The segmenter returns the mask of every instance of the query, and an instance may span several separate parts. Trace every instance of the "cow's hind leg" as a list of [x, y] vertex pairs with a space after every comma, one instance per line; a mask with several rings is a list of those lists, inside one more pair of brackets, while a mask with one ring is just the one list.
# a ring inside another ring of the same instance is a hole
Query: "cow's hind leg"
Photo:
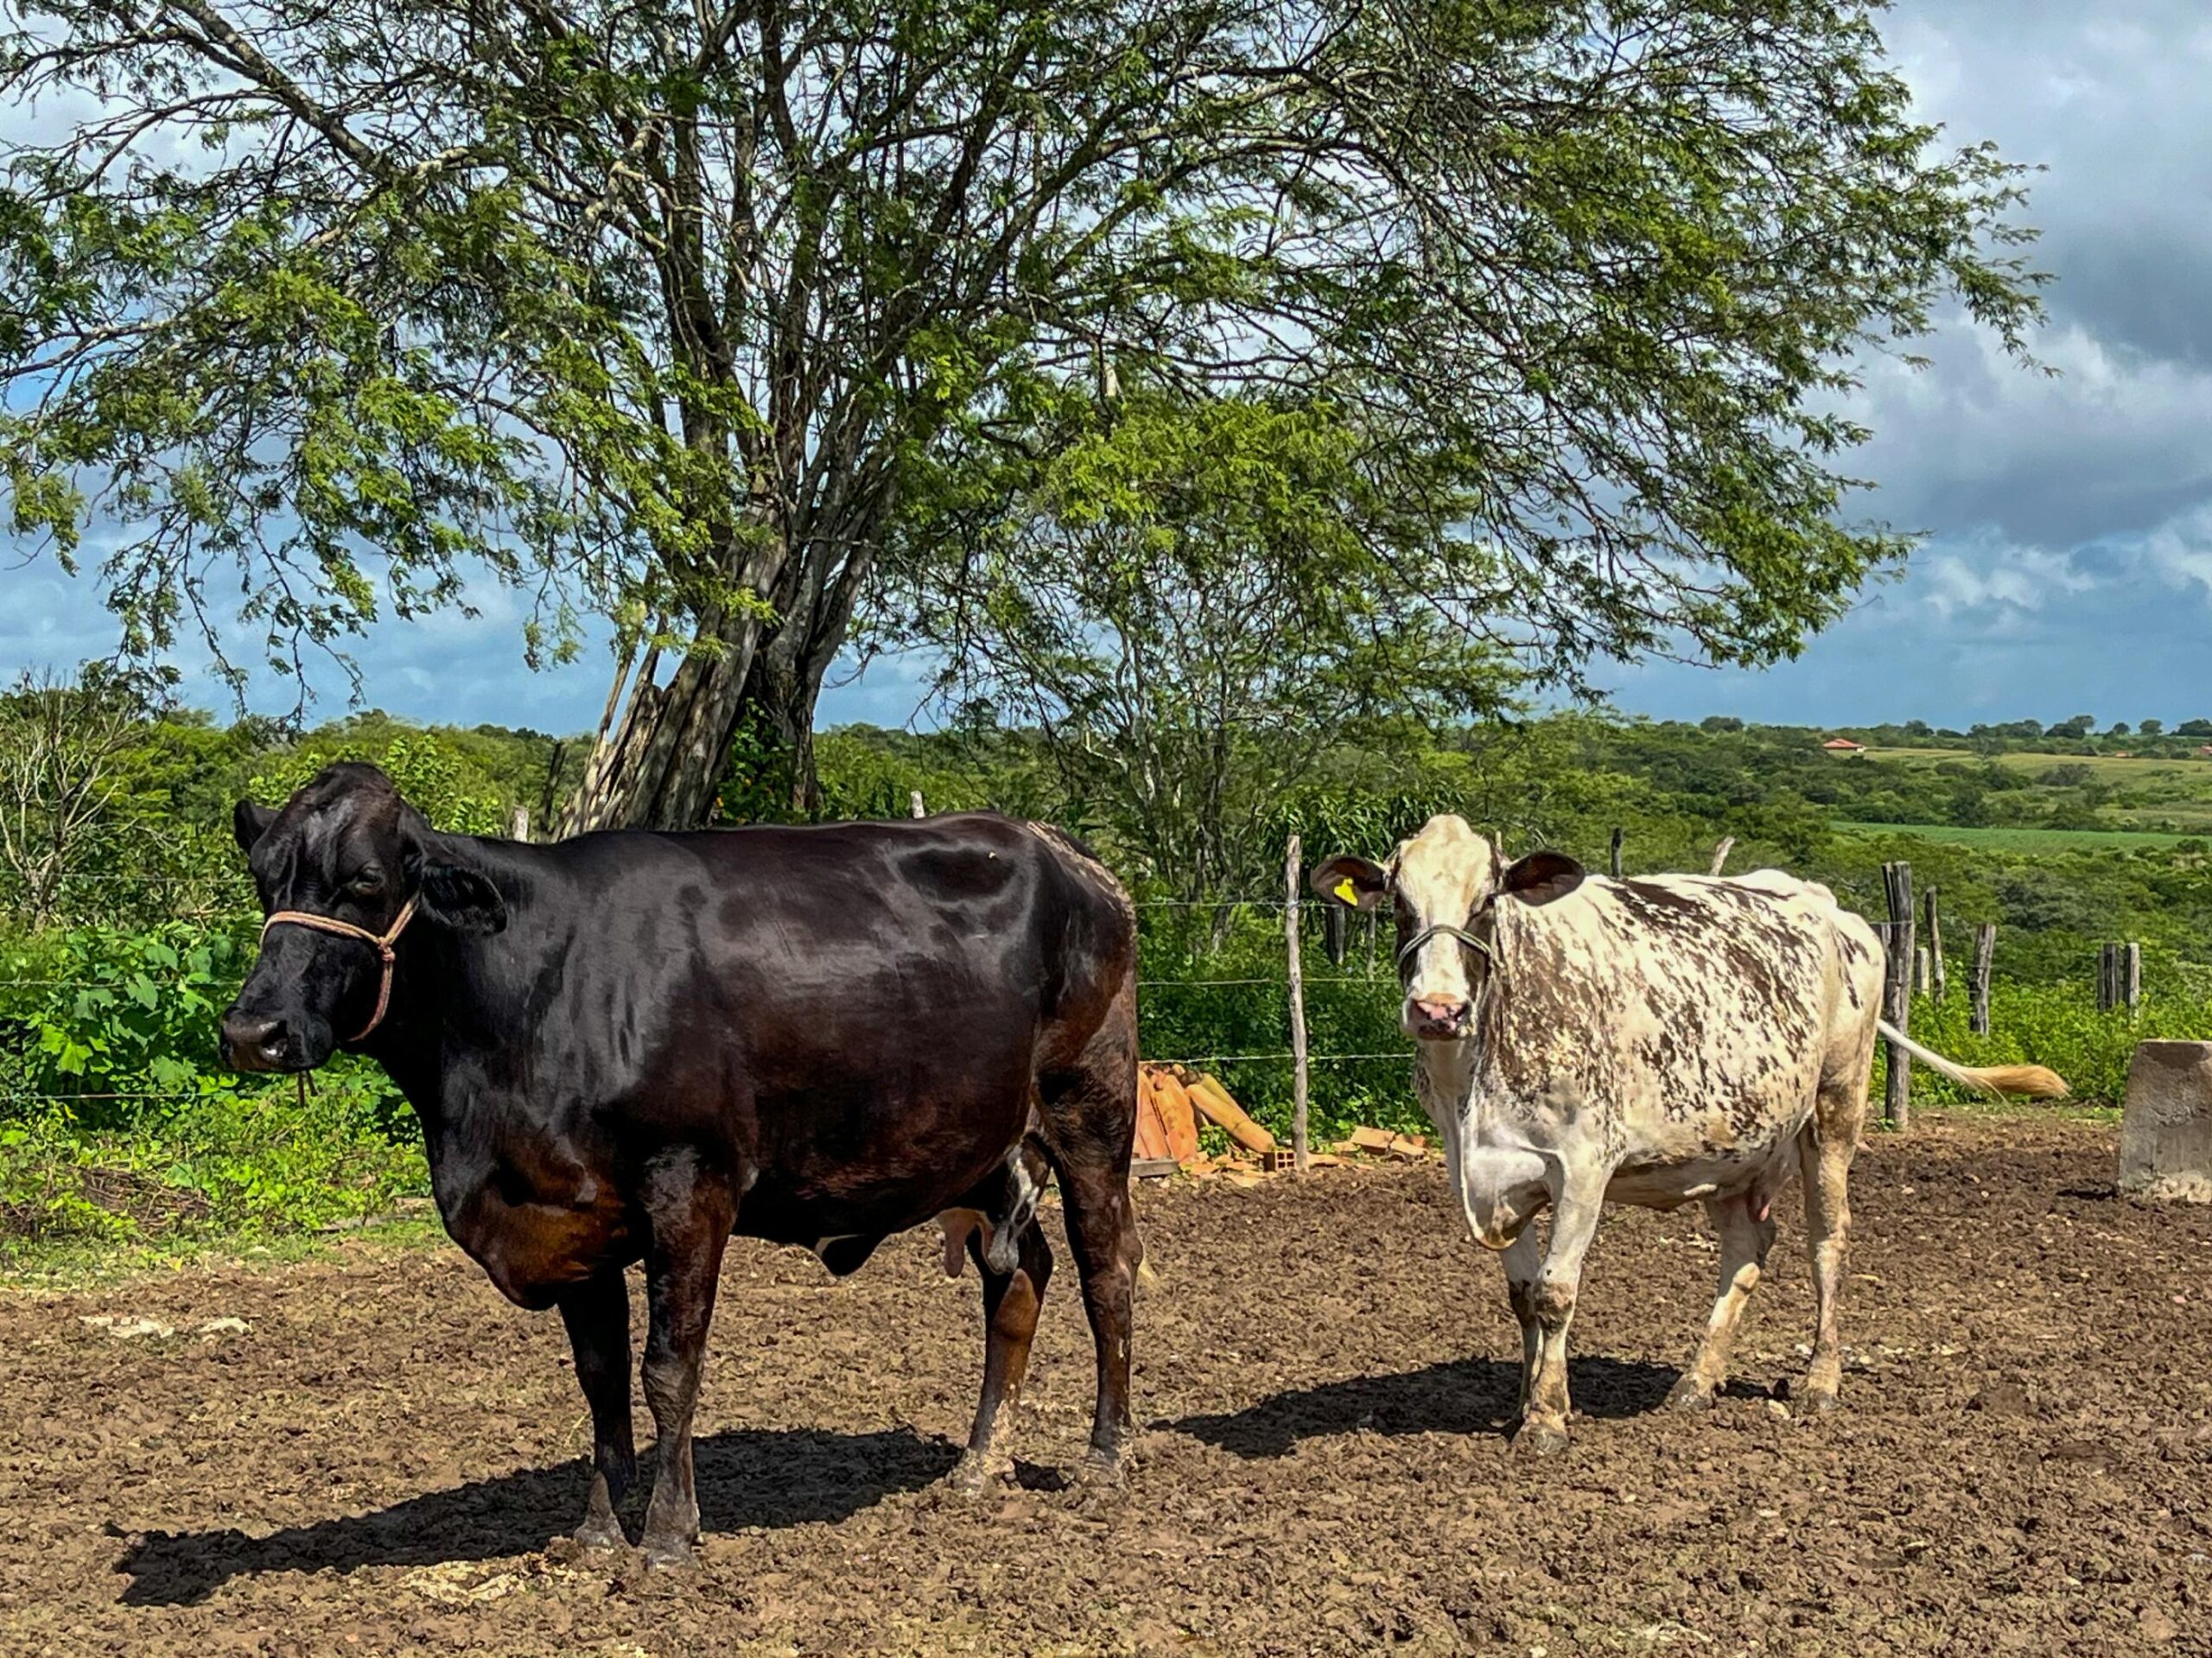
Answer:
[[1116, 1480], [1123, 1471], [1132, 1431], [1129, 1376], [1133, 1289], [1142, 1251], [1134, 1221], [1128, 1184], [1136, 1107], [1136, 1067], [1133, 983], [1122, 989], [1107, 1020], [1090, 1040], [1075, 1066], [1039, 1075], [1040, 1128], [1061, 1188], [1067, 1231], [1096, 1350], [1097, 1391], [1089, 1459], [1092, 1477]]
[[1816, 1313], [1815, 1339], [1804, 1388], [1804, 1406], [1815, 1411], [1834, 1409], [1838, 1402], [1841, 1372], [1839, 1304], [1844, 1277], [1849, 1218], [1848, 1174], [1856, 1147], [1856, 1120], [1839, 1134], [1834, 1125], [1808, 1126], [1801, 1134], [1799, 1144], [1805, 1199], [1808, 1249], [1813, 1273]]
[[1563, 1447], [1567, 1442], [1569, 1409], [1567, 1344], [1585, 1258], [1601, 1214], [1607, 1175], [1602, 1172], [1566, 1185], [1554, 1202], [1554, 1216], [1542, 1266], [1529, 1293], [1529, 1305], [1537, 1324], [1537, 1352], [1529, 1378], [1522, 1419], [1514, 1440], [1515, 1449], [1540, 1455]]
[[644, 1391], [656, 1425], [659, 1463], [640, 1540], [648, 1564], [664, 1566], [688, 1564], [700, 1529], [692, 1456], [692, 1423], [721, 1262], [735, 1217], [735, 1204], [725, 1183], [702, 1172], [691, 1157], [684, 1154], [654, 1170], [648, 1178], [646, 1206], [652, 1233], [647, 1259], [651, 1324], [642, 1371]]
[[1700, 1408], [1711, 1405], [1715, 1394], [1726, 1382], [1731, 1355], [1743, 1312], [1758, 1282], [1775, 1236], [1770, 1193], [1757, 1187], [1751, 1192], [1707, 1201], [1705, 1206], [1719, 1244], [1719, 1286], [1707, 1332], [1695, 1356], [1670, 1394], [1669, 1401], [1681, 1407]]
[[1029, 1357], [1042, 1299], [1052, 1270], [1052, 1255], [1041, 1229], [1032, 1218], [1019, 1234], [1019, 1262], [1011, 1272], [995, 1272], [989, 1264], [980, 1230], [969, 1232], [965, 1247], [981, 1272], [987, 1337], [982, 1388], [967, 1448], [954, 1475], [955, 1483], [964, 1490], [979, 1490], [991, 1476], [1011, 1465], [1008, 1459], [995, 1455], [994, 1445], [1001, 1410], [1017, 1402]]
[[619, 1267], [567, 1289], [558, 1302], [572, 1344], [578, 1380], [589, 1406], [594, 1432], [593, 1471], [586, 1515], [574, 1534], [577, 1542], [588, 1547], [613, 1548], [626, 1542], [615, 1513], [635, 1475], [630, 1382], [629, 1301], [625, 1274]]
[[1517, 1411], [1526, 1413], [1541, 1344], [1541, 1328], [1535, 1310], [1535, 1285], [1544, 1260], [1537, 1229], [1533, 1223], [1525, 1226], [1503, 1252], [1503, 1265], [1507, 1280], [1510, 1303], [1522, 1335], [1522, 1366]]

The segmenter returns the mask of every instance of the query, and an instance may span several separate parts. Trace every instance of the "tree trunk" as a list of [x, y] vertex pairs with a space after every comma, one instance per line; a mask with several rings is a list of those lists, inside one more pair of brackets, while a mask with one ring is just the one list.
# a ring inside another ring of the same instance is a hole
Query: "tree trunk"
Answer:
[[[772, 746], [789, 757], [787, 810], [799, 819], [817, 816], [822, 803], [814, 760], [813, 717], [823, 680], [847, 635], [857, 593], [870, 562], [865, 533], [820, 537], [797, 556], [779, 553], [756, 560], [748, 584], [785, 619], [772, 627], [749, 612], [728, 613], [699, 632], [721, 648], [687, 655], [664, 686], [655, 682], [656, 656], [641, 664], [621, 720], [600, 737], [563, 824], [566, 834], [616, 826], [677, 829], [702, 827], [711, 820], [733, 740], [748, 717]], [[624, 671], [618, 670], [614, 690], [619, 698]]]
[[567, 834], [610, 828], [690, 829], [709, 821], [729, 744], [741, 713], [742, 694], [758, 646], [762, 624], [753, 614], [726, 613], [700, 634], [721, 648], [687, 654], [664, 686], [653, 682], [654, 657], [642, 665], [620, 722], [598, 743], [563, 823]]

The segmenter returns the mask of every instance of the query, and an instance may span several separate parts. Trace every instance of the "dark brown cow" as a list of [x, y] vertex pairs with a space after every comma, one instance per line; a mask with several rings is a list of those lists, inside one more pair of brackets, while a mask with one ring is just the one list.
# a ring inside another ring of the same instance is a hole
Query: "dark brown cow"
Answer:
[[604, 833], [543, 847], [437, 834], [372, 766], [329, 767], [277, 811], [241, 802], [235, 823], [268, 915], [259, 960], [222, 1026], [232, 1061], [245, 1070], [307, 1070], [343, 1046], [380, 1061], [421, 1116], [439, 1210], [451, 1235], [518, 1305], [561, 1309], [594, 1423], [594, 1471], [579, 1540], [600, 1547], [623, 1540], [614, 1510], [632, 1474], [626, 1264], [646, 1263], [651, 1322], [641, 1376], [664, 1452], [642, 1531], [648, 1559], [685, 1560], [698, 1528], [690, 1432], [724, 1242], [733, 1232], [811, 1248], [835, 1273], [853, 1271], [886, 1236], [956, 1210], [982, 1277], [988, 1330], [983, 1390], [959, 1475], [977, 1483], [990, 1464], [999, 1406], [1019, 1389], [1052, 1256], [1034, 1217], [1038, 1184], [1055, 1173], [1097, 1352], [1092, 1468], [1117, 1473], [1128, 1445], [1130, 1296], [1139, 1255], [1127, 1187], [1135, 1109], [1135, 918], [1125, 891], [1083, 847], [1051, 829], [992, 816], [687, 834]]

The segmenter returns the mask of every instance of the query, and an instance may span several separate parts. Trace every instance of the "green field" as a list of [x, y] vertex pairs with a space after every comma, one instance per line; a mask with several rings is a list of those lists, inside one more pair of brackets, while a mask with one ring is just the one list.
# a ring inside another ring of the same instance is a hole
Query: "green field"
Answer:
[[[2172, 757], [2129, 759], [2113, 754], [2071, 754], [2030, 751], [1980, 756], [1965, 748], [1869, 748], [1853, 772], [1853, 762], [1862, 757], [1841, 757], [1840, 769], [1870, 796], [1878, 796], [1885, 775], [1906, 795], [1964, 776], [1999, 777], [2005, 786], [1992, 783], [1989, 818], [2025, 826], [2016, 831], [1927, 829], [1928, 833], [1975, 844], [2012, 846], [2019, 850], [2097, 843], [2094, 836], [2109, 835], [2108, 845], [2169, 845], [2175, 837], [2212, 835], [2212, 759]], [[1884, 801], [1890, 816], [1923, 816], [1909, 799]], [[1856, 820], [1847, 798], [1834, 804]], [[1950, 811], [1925, 810], [1928, 818], [1948, 818]], [[2034, 823], [2041, 816], [2055, 819], [2048, 829]]]
[[1842, 821], [1834, 823], [1835, 829], [1864, 836], [1906, 835], [1943, 842], [2018, 852], [2084, 849], [2101, 847], [2127, 848], [2173, 847], [2187, 836], [2171, 833], [2119, 829], [2083, 829], [2006, 827], [1959, 827], [1933, 824], [1900, 824]]
[[[2007, 770], [2037, 774], [2056, 767], [2081, 767], [2095, 781], [2118, 786], [2169, 787], [2212, 802], [2212, 759], [2159, 758], [2125, 759], [2112, 755], [2013, 752], [1988, 756], [1995, 765]], [[1982, 758], [1971, 750], [1957, 748], [1868, 748], [1861, 755], [1839, 757], [1910, 766], [1931, 766], [1947, 761], [1980, 764]]]

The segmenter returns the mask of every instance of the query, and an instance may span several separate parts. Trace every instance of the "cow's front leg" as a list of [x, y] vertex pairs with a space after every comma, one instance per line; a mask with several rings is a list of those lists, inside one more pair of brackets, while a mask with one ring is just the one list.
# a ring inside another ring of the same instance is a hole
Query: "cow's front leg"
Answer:
[[987, 1337], [982, 1389], [967, 1448], [954, 1474], [955, 1484], [968, 1491], [982, 1490], [988, 1478], [1007, 1464], [994, 1453], [1000, 1411], [1017, 1401], [1025, 1375], [1044, 1293], [1052, 1271], [1052, 1255], [1041, 1230], [1033, 1221], [1020, 1233], [1019, 1264], [1012, 1273], [995, 1273], [986, 1260], [980, 1230], [970, 1233], [966, 1244], [982, 1274]]
[[1601, 1173], [1596, 1179], [1571, 1178], [1554, 1200], [1553, 1220], [1543, 1263], [1528, 1299], [1537, 1326], [1537, 1350], [1529, 1382], [1521, 1422], [1514, 1440], [1516, 1449], [1541, 1455], [1565, 1446], [1569, 1410], [1567, 1344], [1584, 1261], [1601, 1214], [1605, 1179]]
[[570, 1287], [561, 1294], [559, 1306], [572, 1344], [578, 1380], [589, 1406], [594, 1430], [593, 1471], [586, 1515], [574, 1534], [577, 1542], [589, 1548], [613, 1548], [626, 1542], [615, 1512], [635, 1475], [635, 1460], [631, 1406], [628, 1297], [625, 1274], [619, 1267]]
[[691, 1445], [693, 1417], [722, 1255], [734, 1219], [735, 1203], [727, 1183], [703, 1172], [687, 1153], [654, 1170], [648, 1177], [646, 1206], [652, 1236], [647, 1256], [650, 1328], [642, 1371], [644, 1391], [656, 1425], [659, 1463], [640, 1540], [648, 1564], [660, 1567], [689, 1564], [700, 1530]]

